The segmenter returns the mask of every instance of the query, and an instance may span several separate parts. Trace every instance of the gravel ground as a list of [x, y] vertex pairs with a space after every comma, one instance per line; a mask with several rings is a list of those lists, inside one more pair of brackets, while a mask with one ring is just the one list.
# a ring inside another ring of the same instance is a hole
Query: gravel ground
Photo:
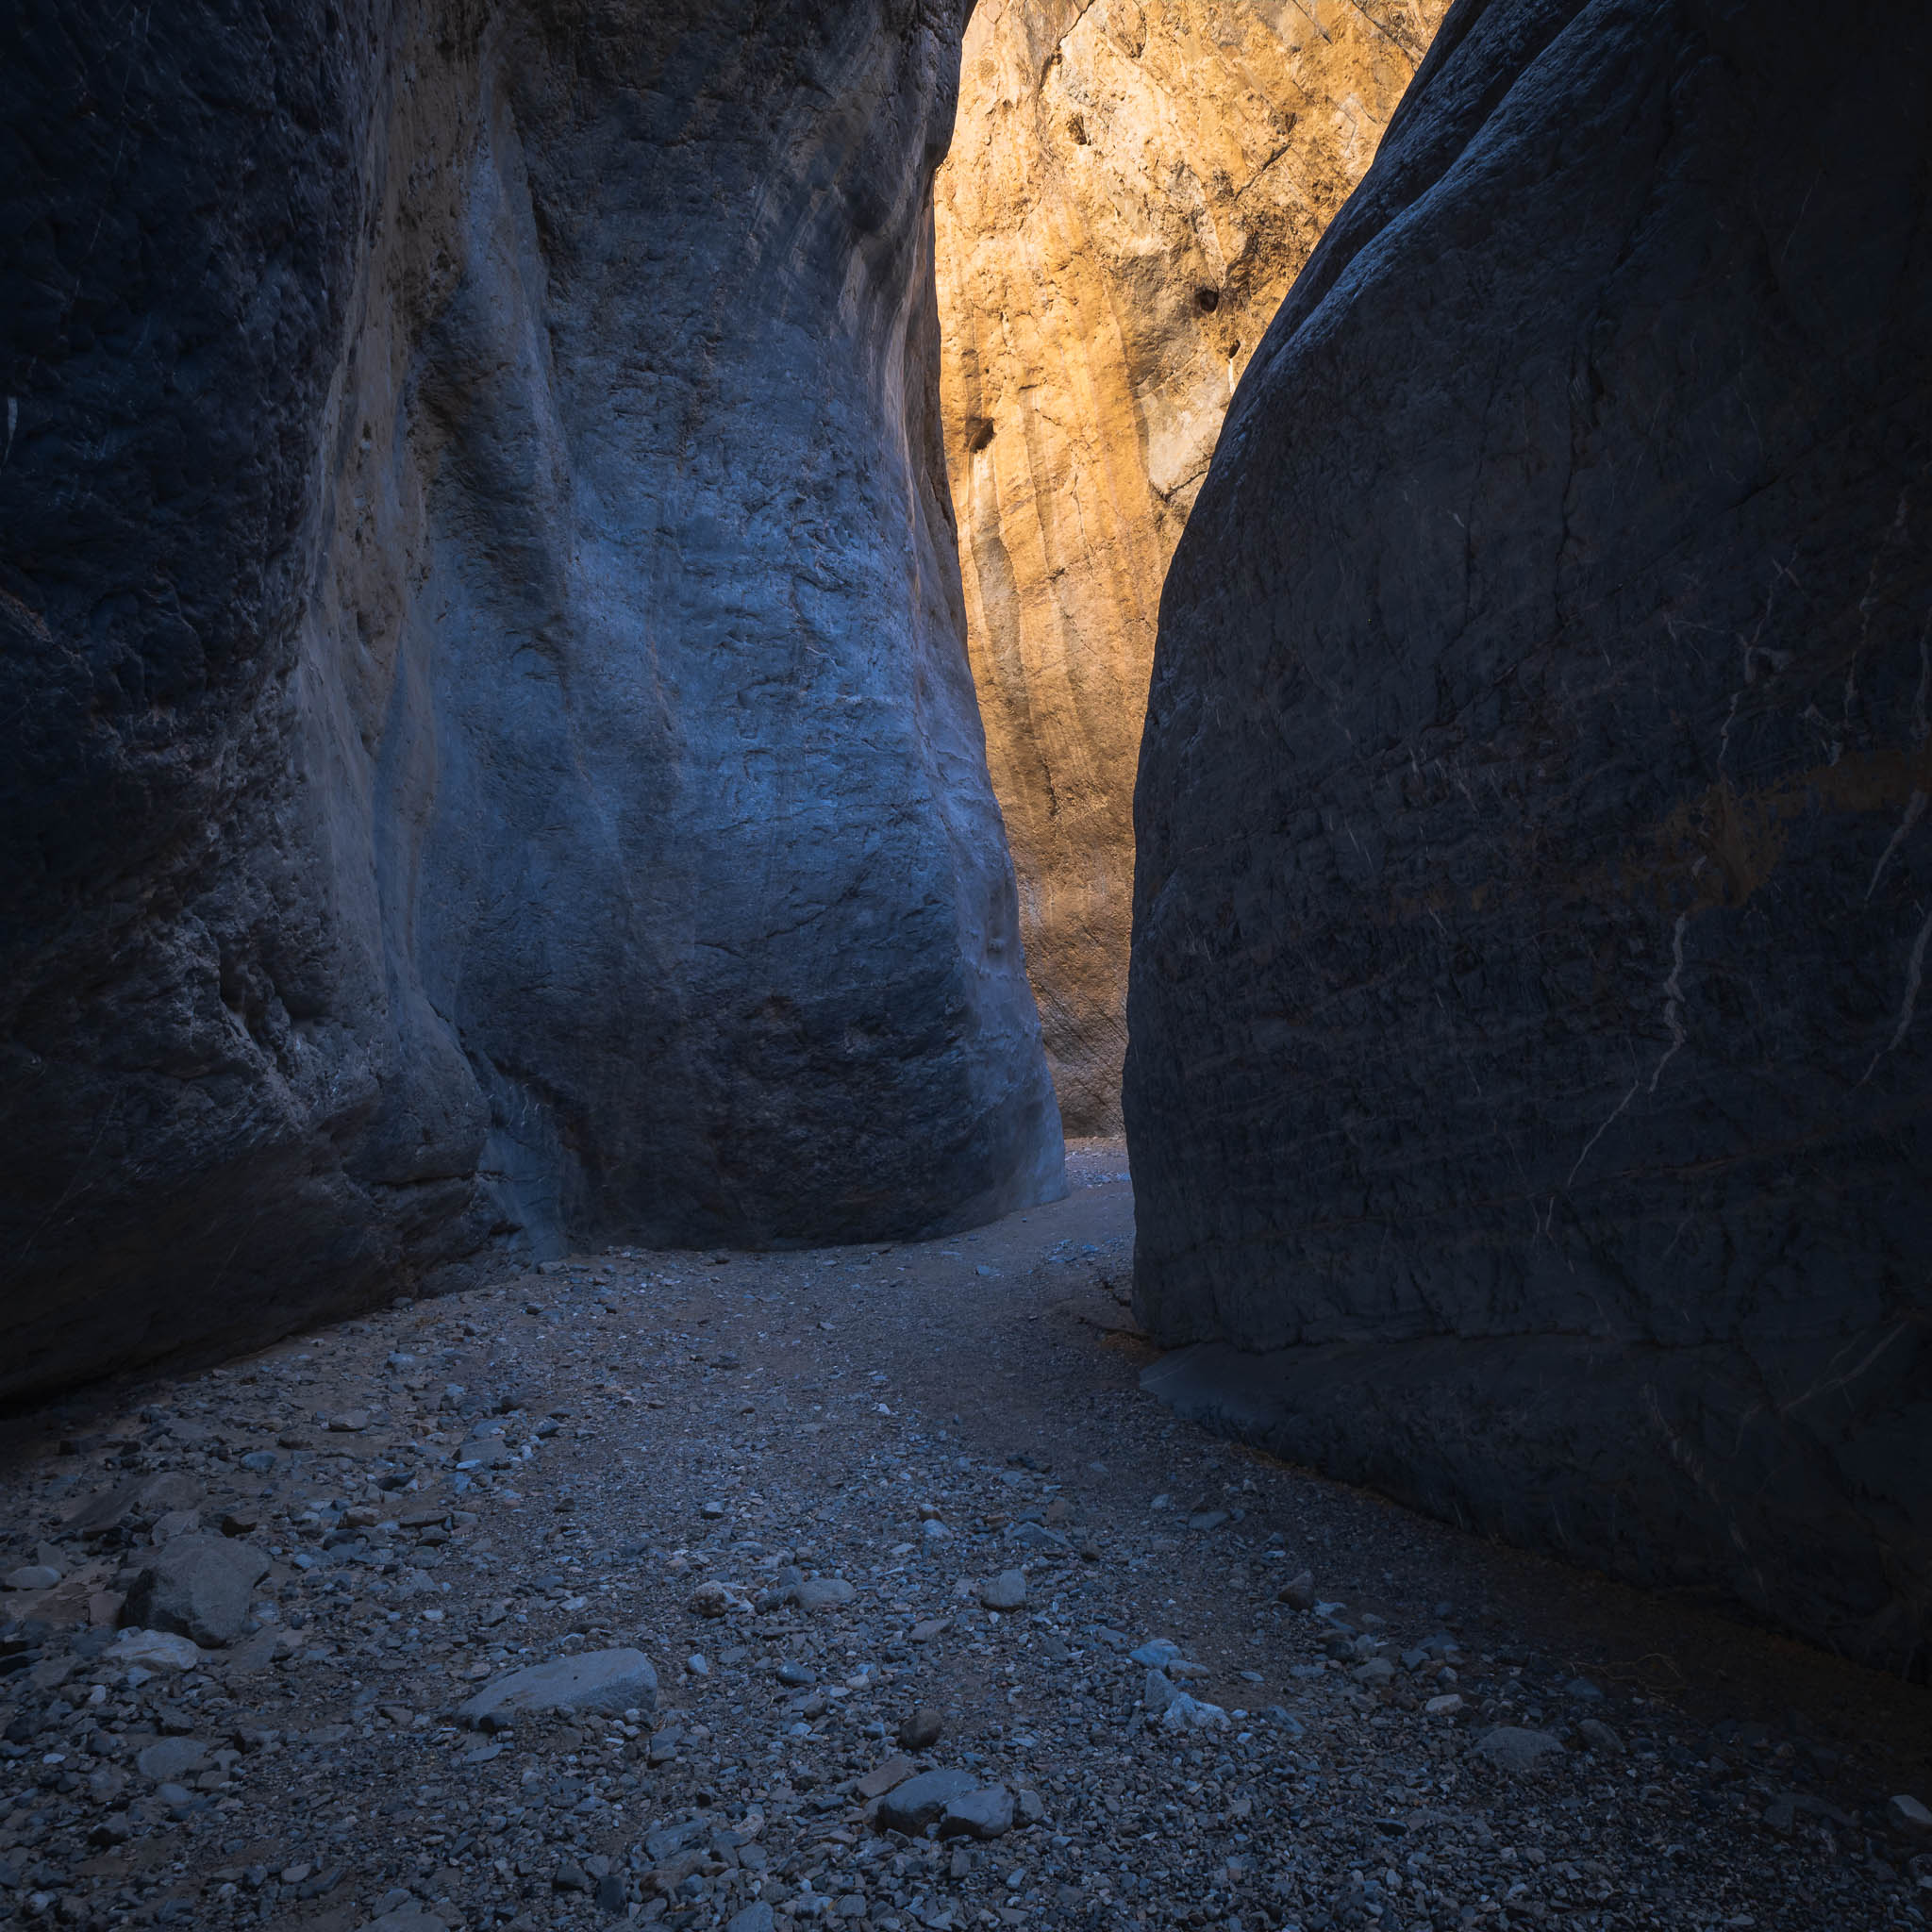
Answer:
[[[651, 1924], [758, 1932], [817, 1921], [877, 1926], [1685, 1927], [1920, 1925], [1932, 1903], [1932, 1830], [1894, 1799], [1931, 1796], [1932, 1697], [1713, 1616], [1507, 1551], [1182, 1426], [1138, 1391], [1149, 1353], [1124, 1309], [1132, 1201], [1119, 1145], [1076, 1144], [1069, 1201], [946, 1242], [780, 1256], [608, 1254], [312, 1335], [205, 1374], [121, 1388], [11, 1425], [0, 1486], [0, 1921], [385, 1930]], [[574, 1659], [558, 1701], [506, 1680]]]

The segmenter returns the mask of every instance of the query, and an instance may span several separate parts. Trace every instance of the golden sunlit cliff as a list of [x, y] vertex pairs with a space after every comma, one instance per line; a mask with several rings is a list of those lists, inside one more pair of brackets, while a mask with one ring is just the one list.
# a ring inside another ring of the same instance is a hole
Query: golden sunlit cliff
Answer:
[[1027, 960], [1068, 1131], [1085, 1135], [1117, 1130], [1133, 861], [1132, 791], [1162, 579], [1209, 462], [1235, 384], [1293, 278], [1373, 158], [1381, 134], [1445, 9], [1440, 0], [1230, 4], [1225, 0], [982, 0], [967, 31], [958, 133], [935, 189], [946, 444], [960, 539], [972, 657], [991, 762], [1019, 877]]

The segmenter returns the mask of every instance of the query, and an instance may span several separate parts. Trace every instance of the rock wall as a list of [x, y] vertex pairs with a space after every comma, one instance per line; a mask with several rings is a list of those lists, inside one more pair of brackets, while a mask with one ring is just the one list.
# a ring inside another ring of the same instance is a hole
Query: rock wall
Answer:
[[980, 0], [966, 35], [959, 127], [937, 188], [945, 438], [963, 558], [971, 648], [994, 781], [1019, 873], [1024, 940], [1061, 1107], [1071, 1132], [1118, 1132], [1133, 866], [1132, 791], [1161, 582], [1212, 453], [1237, 379], [1302, 265], [1365, 168], [1447, 0]]
[[1142, 761], [1126, 1102], [1138, 1194], [1138, 1305], [1173, 1357], [1152, 1378], [1183, 1407], [1445, 1515], [1651, 1583], [1709, 1591], [1889, 1669], [1924, 1669], [1932, 1599], [1932, 1024], [1924, 985], [1932, 928], [1932, 16], [1903, 3], [1819, 19], [1787, 0], [1458, 0], [1361, 186], [1303, 274], [1249, 370], [1166, 589]]
[[568, 0], [324, 0], [125, 10], [36, 6], [0, 78], [6, 447], [0, 458], [0, 1396], [17, 1396], [191, 1341], [218, 1345], [303, 1321], [493, 1244], [549, 1252], [568, 1238], [742, 1244], [897, 1237], [973, 1223], [1058, 1191], [1061, 1148], [969, 671], [940, 427], [929, 183], [951, 134], [959, 0], [593, 7]]

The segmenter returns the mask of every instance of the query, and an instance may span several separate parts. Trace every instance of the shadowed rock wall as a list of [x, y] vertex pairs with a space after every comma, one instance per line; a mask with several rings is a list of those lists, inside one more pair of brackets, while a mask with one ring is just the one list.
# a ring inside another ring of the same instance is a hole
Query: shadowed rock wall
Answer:
[[1167, 584], [1142, 762], [1126, 1103], [1137, 1185], [1139, 1307], [1173, 1357], [1148, 1378], [1184, 1407], [1432, 1509], [1648, 1583], [1705, 1589], [1890, 1669], [1923, 1669], [1932, 1597], [1932, 1024], [1924, 989], [1932, 920], [1932, 17], [1900, 3], [1819, 20], [1789, 0], [1460, 0], [1361, 185], [1300, 278], [1250, 370]]
[[1208, 464], [1235, 385], [1295, 275], [1362, 173], [1447, 0], [981, 0], [966, 34], [959, 127], [936, 188], [946, 445], [964, 566], [969, 638], [992, 771], [1019, 874], [1023, 937], [1060, 1103], [1070, 1132], [1118, 1133], [1133, 870], [1132, 793], [1161, 581]]
[[949, 0], [607, 8], [534, 0], [34, 8], [0, 76], [0, 325], [8, 416], [0, 475], [0, 1394], [17, 1394], [179, 1344], [279, 1329], [493, 1242], [550, 1252], [568, 1236], [708, 1245], [894, 1237], [979, 1221], [1059, 1188], [1059, 1130], [1021, 960], [1014, 891], [971, 686], [940, 431], [929, 187], [950, 132], [962, 8]]

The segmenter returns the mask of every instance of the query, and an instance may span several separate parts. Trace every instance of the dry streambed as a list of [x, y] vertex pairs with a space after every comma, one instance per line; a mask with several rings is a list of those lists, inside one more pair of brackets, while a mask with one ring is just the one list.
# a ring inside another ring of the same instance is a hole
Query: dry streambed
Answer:
[[[1932, 1857], [1900, 1764], [1821, 1707], [1711, 1712], [1681, 1683], [1622, 1668], [1589, 1629], [1500, 1609], [1524, 1561], [1179, 1427], [1141, 1394], [1121, 1306], [1131, 1219], [1117, 1151], [1077, 1158], [1074, 1198], [979, 1235], [913, 1248], [724, 1259], [617, 1253], [298, 1340], [256, 1359], [34, 1422], [18, 1441], [0, 1495], [8, 1590], [0, 1614], [0, 1916], [47, 1924], [442, 1928], [647, 1922], [695, 1927], [1214, 1924], [1241, 1927], [1916, 1925], [1932, 1898]], [[1777, 1677], [1765, 1640], [1739, 1630], [1722, 1641], [1758, 1687]], [[1842, 1673], [1839, 1711], [1871, 1687]]]

